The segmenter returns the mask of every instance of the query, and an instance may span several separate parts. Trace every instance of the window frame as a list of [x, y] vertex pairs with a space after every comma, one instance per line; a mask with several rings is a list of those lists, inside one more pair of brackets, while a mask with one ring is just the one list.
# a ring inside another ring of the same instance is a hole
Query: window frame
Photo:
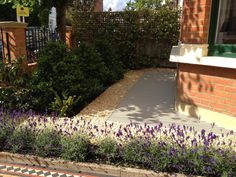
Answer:
[[220, 0], [212, 0], [212, 5], [210, 23], [209, 35], [208, 39], [209, 47], [208, 56], [220, 56], [225, 57], [236, 58], [236, 44], [219, 44], [215, 43], [216, 34], [217, 30], [218, 17], [219, 13]]

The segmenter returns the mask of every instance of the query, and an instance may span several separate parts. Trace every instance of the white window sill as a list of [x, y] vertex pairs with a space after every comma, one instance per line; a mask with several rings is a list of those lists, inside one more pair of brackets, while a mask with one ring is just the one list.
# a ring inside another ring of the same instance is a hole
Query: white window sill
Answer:
[[211, 66], [218, 67], [229, 68], [236, 69], [236, 58], [219, 57], [215, 56], [199, 57], [187, 55], [185, 56], [181, 56], [180, 53], [177, 48], [173, 50], [172, 50], [169, 61], [178, 63], [193, 64], [200, 65]]

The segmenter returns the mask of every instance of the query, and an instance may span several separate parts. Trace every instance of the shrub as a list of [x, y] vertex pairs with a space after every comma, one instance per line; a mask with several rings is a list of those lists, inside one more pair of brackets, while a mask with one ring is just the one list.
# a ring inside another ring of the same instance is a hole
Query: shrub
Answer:
[[34, 99], [32, 93], [33, 92], [29, 89], [19, 88], [11, 87], [8, 87], [4, 88], [0, 88], [0, 107], [6, 109], [10, 111], [13, 110], [29, 110], [33, 108], [32, 106], [33, 106]]
[[[161, 124], [154, 126], [132, 124], [124, 125], [106, 124], [105, 127], [99, 127], [90, 123], [84, 119], [73, 119], [63, 118], [58, 122], [55, 117], [40, 116], [33, 118], [33, 113], [9, 112], [0, 111], [0, 129], [5, 128], [4, 131], [0, 131], [0, 141], [5, 142], [7, 146], [3, 146], [5, 150], [9, 150], [13, 152], [26, 153], [39, 155], [44, 157], [48, 156], [57, 157], [61, 155], [64, 159], [78, 161], [91, 161], [97, 159], [103, 162], [113, 162], [118, 164], [122, 164], [126, 166], [132, 166], [166, 172], [178, 172], [192, 175], [211, 176], [221, 177], [222, 176], [236, 176], [236, 143], [235, 135], [232, 131], [221, 135], [217, 135], [211, 132], [207, 134], [205, 130], [197, 132], [191, 127], [172, 125], [165, 127]], [[42, 132], [41, 127], [53, 126], [53, 130], [46, 130]], [[18, 127], [18, 124], [24, 120], [24, 125], [31, 128], [22, 127]], [[33, 132], [38, 132], [35, 143], [35, 136]], [[5, 135], [10, 134], [13, 132], [9, 137]], [[8, 127], [10, 131], [6, 133]], [[83, 132], [83, 136], [81, 136], [80, 132]], [[102, 140], [97, 142], [98, 138]], [[69, 134], [71, 136], [64, 136]]]
[[30, 128], [24, 127], [20, 127], [16, 129], [15, 130], [11, 136], [7, 143], [8, 143], [9, 148], [11, 152], [18, 153], [25, 153], [32, 152], [33, 148], [33, 147], [35, 136], [34, 132], [29, 129]]
[[[68, 51], [65, 44], [58, 42], [49, 42], [42, 52], [41, 51], [37, 69], [33, 74], [31, 80], [27, 79], [27, 88], [18, 88], [19, 83], [15, 83], [12, 87], [0, 88], [0, 106], [6, 109], [13, 110], [17, 109], [20, 110], [33, 110], [39, 113], [43, 113], [46, 109], [50, 112], [56, 112], [61, 116], [73, 116], [93, 99], [100, 94], [111, 84], [115, 81], [123, 77], [123, 71], [119, 62], [116, 61], [115, 56], [109, 47], [105, 52], [107, 44], [101, 44], [96, 47], [101, 51], [101, 55], [95, 48], [89, 45], [82, 44], [76, 49], [72, 51]], [[12, 68], [19, 68], [11, 72], [16, 74], [17, 78], [23, 78], [20, 68], [20, 64], [15, 64], [17, 67]], [[7, 76], [4, 76], [5, 80], [7, 80]], [[108, 55], [114, 58], [110, 59]], [[9, 68], [4, 66], [3, 68]]]
[[95, 46], [96, 50], [100, 53], [103, 60], [108, 69], [108, 74], [105, 76], [106, 80], [106, 84], [108, 85], [114, 82], [123, 78], [124, 70], [122, 66], [122, 64], [117, 55], [112, 47], [112, 46], [109, 42], [104, 40], [105, 41], [97, 41], [95, 42]]
[[[39, 100], [38, 108], [40, 103], [44, 106], [44, 108], [48, 107], [51, 111], [55, 111], [63, 113], [63, 116], [72, 116], [91, 100], [99, 94], [108, 86], [104, 83], [106, 82], [105, 78], [109, 76], [108, 69], [105, 65], [99, 53], [93, 48], [87, 45], [81, 44], [79, 48], [74, 50], [73, 52], [67, 52], [65, 44], [57, 43], [49, 43], [43, 52], [39, 60], [38, 70], [35, 73], [33, 77], [33, 87], [36, 93], [39, 92], [42, 94], [35, 94], [36, 100]], [[58, 100], [65, 103], [69, 98], [73, 98], [73, 102], [69, 102], [72, 104], [59, 104]]]
[[4, 150], [6, 147], [7, 141], [9, 136], [11, 136], [12, 132], [12, 127], [6, 123], [0, 123], [0, 150]]
[[47, 129], [37, 135], [36, 138], [34, 146], [35, 151], [36, 155], [38, 155], [42, 157], [58, 157], [61, 153], [61, 137], [59, 133], [55, 131]]
[[8, 64], [5, 64], [1, 63], [0, 66], [0, 82], [4, 83], [8, 85], [12, 85], [20, 87], [25, 87], [29, 86], [29, 81], [31, 77], [30, 78], [30, 73], [26, 66], [24, 66], [26, 62], [26, 59], [24, 58], [19, 58], [16, 62]]
[[[178, 153], [180, 153], [178, 146], [174, 147], [171, 146], [163, 141], [164, 142], [160, 141], [161, 142], [154, 142], [150, 143], [150, 145], [148, 149], [151, 161], [151, 165], [153, 169], [160, 171], [178, 171], [181, 166], [179, 163], [179, 157]], [[179, 168], [178, 165], [178, 163], [179, 164]]]
[[96, 79], [100, 84], [101, 89], [104, 89], [105, 86], [107, 81], [107, 77], [110, 77], [109, 72], [109, 70], [100, 54], [101, 53], [98, 53], [92, 45], [80, 44], [80, 46], [76, 49], [73, 52], [73, 53], [76, 57], [78, 61], [78, 66], [85, 75], [86, 78], [90, 80], [93, 80], [93, 78], [97, 78]]
[[119, 150], [117, 142], [113, 139], [109, 138], [105, 138], [101, 140], [98, 144], [98, 145], [96, 153], [100, 159], [111, 162], [118, 158], [119, 154]]
[[135, 165], [147, 166], [149, 163], [149, 155], [148, 150], [149, 142], [145, 140], [137, 138], [136, 139], [132, 139], [126, 143], [125, 144], [123, 148], [123, 159], [130, 164]]
[[91, 146], [89, 141], [86, 137], [79, 135], [74, 135], [76, 136], [68, 137], [64, 137], [62, 140], [62, 155], [61, 155], [63, 159], [75, 161], [80, 162], [82, 162], [86, 160], [89, 153], [89, 147]]

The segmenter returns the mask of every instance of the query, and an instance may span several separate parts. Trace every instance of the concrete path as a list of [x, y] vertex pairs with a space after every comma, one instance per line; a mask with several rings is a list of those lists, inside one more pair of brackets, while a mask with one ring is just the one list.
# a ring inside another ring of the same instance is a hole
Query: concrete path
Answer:
[[130, 90], [118, 107], [113, 113], [108, 120], [108, 122], [112, 122], [129, 123], [131, 121], [135, 123], [141, 123], [154, 124], [162, 122], [164, 125], [168, 125], [174, 123], [181, 125], [192, 126], [197, 130], [205, 129], [208, 131], [212, 131], [218, 133], [229, 131], [219, 127], [214, 127], [210, 124], [199, 120], [195, 118], [189, 117], [176, 113], [174, 109], [175, 98], [176, 88], [175, 76], [175, 72], [170, 70], [161, 70], [159, 71], [148, 71], [144, 73], [144, 74]]

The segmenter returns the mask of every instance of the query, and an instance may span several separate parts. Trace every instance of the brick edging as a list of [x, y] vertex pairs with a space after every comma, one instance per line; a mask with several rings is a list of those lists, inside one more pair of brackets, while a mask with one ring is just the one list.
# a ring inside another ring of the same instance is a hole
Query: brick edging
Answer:
[[35, 156], [30, 155], [26, 155], [14, 154], [6, 152], [0, 152], [0, 162], [11, 163], [15, 163], [24, 165], [35, 166], [59, 170], [63, 170], [77, 172], [90, 173], [94, 173], [102, 175], [106, 175], [124, 177], [166, 177], [170, 176], [181, 177], [186, 177], [186, 175], [180, 174], [172, 174], [156, 172], [149, 170], [135, 169], [133, 168], [117, 167], [109, 165], [90, 163], [79, 163], [71, 162], [59, 159], [43, 158]]

